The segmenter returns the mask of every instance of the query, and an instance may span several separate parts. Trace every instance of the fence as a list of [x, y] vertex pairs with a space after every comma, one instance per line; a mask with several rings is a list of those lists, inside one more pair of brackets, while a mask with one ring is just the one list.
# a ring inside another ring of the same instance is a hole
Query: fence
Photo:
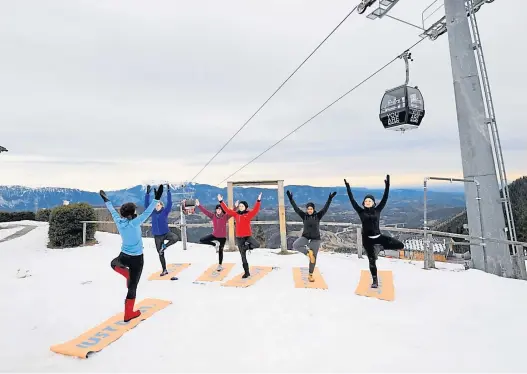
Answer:
[[[432, 230], [426, 230], [426, 234], [439, 237], [448, 238], [458, 238], [466, 240], [466, 243], [452, 243], [455, 245], [478, 245], [483, 241], [490, 241], [520, 246], [526, 249], [527, 243], [507, 240], [488, 238], [481, 238], [468, 235], [450, 233]], [[355, 228], [357, 237], [357, 250], [359, 259], [363, 257], [362, 249], [362, 226], [358, 224], [334, 222], [321, 222], [320, 226], [329, 226], [338, 227]], [[382, 226], [379, 228], [384, 231], [417, 234], [424, 235], [425, 229], [414, 229], [398, 227]], [[212, 227], [212, 223], [199, 223], [169, 224], [168, 227], [178, 227], [186, 234], [186, 229], [194, 227]], [[86, 243], [86, 232], [87, 224], [114, 224], [114, 221], [82, 221], [83, 225], [83, 243]], [[279, 225], [279, 221], [253, 221], [252, 225]], [[289, 226], [302, 226], [303, 222], [291, 221], [285, 224]], [[186, 249], [187, 242], [185, 235], [182, 235], [183, 248]], [[281, 247], [281, 253], [287, 253], [287, 249], [282, 242]], [[151, 223], [146, 223], [141, 226], [151, 227]], [[237, 249], [227, 247], [226, 249], [232, 251]], [[429, 253], [431, 257], [434, 257], [433, 253]], [[512, 256], [514, 261], [515, 256]]]

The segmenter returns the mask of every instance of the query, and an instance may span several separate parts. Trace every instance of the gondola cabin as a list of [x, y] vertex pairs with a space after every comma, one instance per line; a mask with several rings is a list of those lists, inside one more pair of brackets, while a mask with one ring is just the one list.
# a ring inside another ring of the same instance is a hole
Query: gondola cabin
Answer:
[[379, 117], [385, 129], [399, 131], [405, 131], [418, 128], [425, 114], [423, 96], [418, 88], [404, 85], [386, 91], [382, 99], [380, 107], [380, 113]]
[[182, 203], [183, 208], [183, 212], [188, 215], [189, 214], [194, 214], [195, 210], [195, 200], [193, 199], [184, 199]]

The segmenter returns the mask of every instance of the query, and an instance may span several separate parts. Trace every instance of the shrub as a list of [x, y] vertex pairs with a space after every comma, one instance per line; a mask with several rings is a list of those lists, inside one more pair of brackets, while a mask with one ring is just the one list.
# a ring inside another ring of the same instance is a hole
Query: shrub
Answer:
[[38, 211], [35, 216], [35, 219], [38, 221], [45, 222], [49, 222], [51, 213], [51, 209], [47, 209], [46, 208], [38, 210]]
[[[51, 212], [49, 229], [48, 234], [50, 247], [75, 247], [81, 245], [83, 241], [82, 233], [83, 227], [82, 221], [95, 221], [96, 217], [95, 210], [89, 204], [83, 203], [77, 203], [68, 205], [56, 207]], [[86, 240], [94, 239], [95, 231], [95, 224], [87, 224]]]
[[13, 222], [18, 221], [29, 220], [34, 221], [35, 219], [35, 213], [30, 211], [24, 211], [20, 212], [0, 212], [0, 222]]

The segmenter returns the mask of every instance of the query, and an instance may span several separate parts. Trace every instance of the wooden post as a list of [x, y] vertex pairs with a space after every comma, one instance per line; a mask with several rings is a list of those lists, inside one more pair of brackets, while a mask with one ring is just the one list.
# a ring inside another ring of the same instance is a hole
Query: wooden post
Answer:
[[356, 230], [357, 234], [357, 246], [358, 258], [361, 259], [363, 258], [363, 254], [362, 256], [363, 250], [362, 232], [362, 228], [360, 227], [359, 226]]
[[[229, 225], [229, 234], [228, 236], [229, 240], [228, 245], [229, 251], [236, 251], [237, 249], [235, 243], [235, 234], [234, 219], [229, 219], [228, 223]], [[233, 184], [232, 182], [228, 182], [227, 187], [227, 204], [229, 208], [233, 209], [234, 207]]]
[[87, 244], [86, 243], [87, 227], [87, 223], [85, 222], [83, 222], [83, 245]]
[[278, 180], [277, 183], [278, 191], [277, 189], [278, 195], [278, 205], [279, 203], [278, 209], [279, 217], [280, 231], [281, 249], [281, 253], [287, 253], [287, 234], [286, 221], [285, 208], [284, 185], [284, 180]]
[[181, 237], [183, 250], [187, 250], [187, 239], [186, 222], [186, 218], [184, 213], [183, 212], [183, 206], [184, 205], [180, 204], [180, 215], [181, 233]]

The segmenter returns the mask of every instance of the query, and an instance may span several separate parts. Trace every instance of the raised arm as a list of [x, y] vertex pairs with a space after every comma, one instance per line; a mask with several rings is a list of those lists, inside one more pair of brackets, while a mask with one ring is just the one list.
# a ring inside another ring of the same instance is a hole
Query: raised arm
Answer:
[[118, 222], [121, 218], [114, 208], [111, 202], [108, 198], [106, 194], [103, 190], [100, 190], [99, 194], [103, 200], [107, 208], [111, 214], [112, 218], [117, 225]]
[[235, 217], [238, 215], [237, 212], [236, 212], [228, 207], [227, 206], [224, 202], [222, 196], [220, 195], [218, 195], [218, 200], [224, 211], [231, 216]]
[[165, 208], [166, 213], [164, 213], [168, 216], [170, 212], [171, 211], [173, 206], [172, 197], [170, 187], [167, 183], [167, 205]]
[[149, 205], [150, 201], [150, 192], [151, 186], [149, 185], [147, 185], [147, 188], [144, 201], [144, 207], [146, 210]]
[[196, 206], [198, 207], [198, 209], [208, 217], [211, 219], [213, 218], [213, 213], [212, 213], [205, 208], [200, 204]]
[[250, 220], [256, 216], [258, 214], [261, 207], [261, 200], [257, 200], [255, 204], [253, 209], [248, 212], [247, 215]]
[[376, 210], [381, 211], [385, 206], [387, 202], [389, 195], [390, 181], [390, 177], [391, 176], [387, 175], [385, 181], [385, 188], [383, 196], [380, 202], [376, 207]]
[[133, 224], [138, 225], [140, 225], [144, 223], [150, 216], [155, 208], [156, 204], [160, 201], [158, 199], [154, 199], [142, 214], [141, 214], [134, 219], [132, 220]]
[[153, 200], [142, 214], [132, 220], [133, 225], [140, 225], [144, 223], [149, 217], [152, 213], [155, 208], [156, 204], [159, 202], [163, 192], [163, 185], [159, 185], [158, 190], [154, 189], [155, 193], [154, 199]]
[[363, 211], [363, 208], [360, 206], [358, 204], [355, 200], [352, 193], [349, 183], [344, 178], [345, 185], [347, 189], [347, 193], [350, 200], [352, 207], [357, 211], [355, 212], [359, 213]]
[[121, 218], [120, 216], [117, 212], [110, 201], [106, 201], [105, 204], [107, 208], [111, 214], [112, 218], [116, 224]]
[[334, 192], [330, 194], [327, 201], [324, 206], [317, 214], [319, 219], [323, 219], [321, 218], [327, 213], [327, 209], [328, 210], [333, 198], [335, 197], [337, 193], [335, 192]]
[[299, 208], [293, 198], [292, 192], [288, 191], [286, 193], [291, 204], [291, 205], [296, 213], [298, 214], [303, 221], [304, 217], [305, 219], [306, 213]]

